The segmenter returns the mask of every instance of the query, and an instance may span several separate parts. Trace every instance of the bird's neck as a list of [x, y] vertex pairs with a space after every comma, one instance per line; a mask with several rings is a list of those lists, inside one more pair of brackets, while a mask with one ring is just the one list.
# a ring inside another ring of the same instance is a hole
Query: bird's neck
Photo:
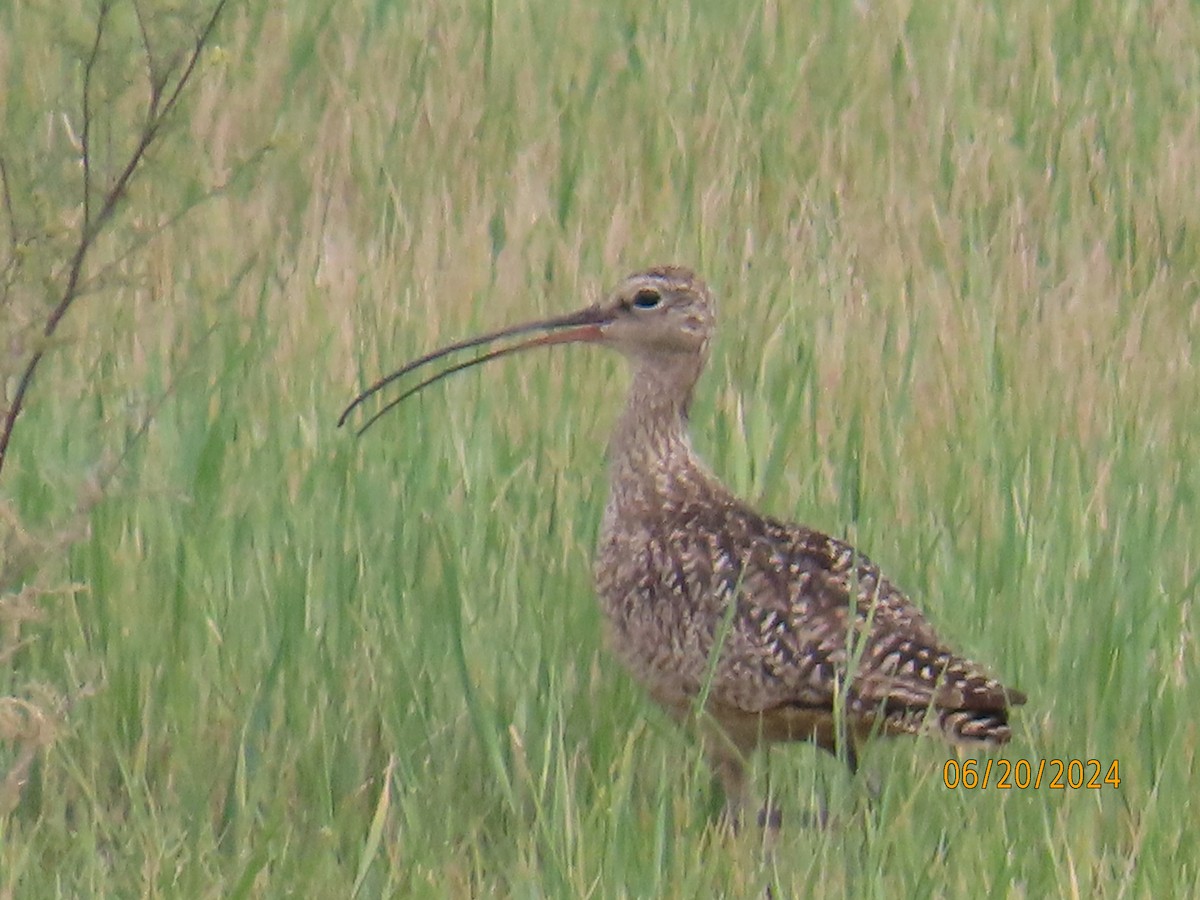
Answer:
[[688, 415], [697, 371], [681, 365], [675, 368], [642, 365], [635, 371], [624, 410], [615, 426], [609, 448], [610, 480], [610, 506], [656, 506], [662, 498], [677, 494], [684, 485], [706, 480], [708, 474], [693, 452], [688, 430]]

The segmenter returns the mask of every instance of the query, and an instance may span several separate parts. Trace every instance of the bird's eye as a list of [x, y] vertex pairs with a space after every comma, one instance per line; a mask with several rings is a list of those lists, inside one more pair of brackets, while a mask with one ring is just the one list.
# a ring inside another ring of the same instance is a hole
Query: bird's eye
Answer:
[[645, 310], [653, 309], [659, 306], [662, 298], [658, 291], [651, 289], [642, 289], [635, 294], [632, 300], [632, 304], [635, 308]]

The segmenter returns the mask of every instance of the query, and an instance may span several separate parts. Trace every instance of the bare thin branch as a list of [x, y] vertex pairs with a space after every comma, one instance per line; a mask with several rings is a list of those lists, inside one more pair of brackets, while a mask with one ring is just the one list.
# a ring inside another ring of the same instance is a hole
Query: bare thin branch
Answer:
[[92, 160], [90, 150], [90, 137], [92, 117], [91, 102], [92, 74], [100, 53], [106, 20], [111, 9], [111, 0], [106, 0], [101, 5], [98, 14], [94, 41], [88, 58], [85, 64], [82, 89], [82, 124], [80, 137], [83, 175], [83, 195], [84, 215], [81, 227], [81, 243], [86, 240], [91, 221], [92, 169]]
[[3, 157], [0, 157], [0, 195], [9, 226], [9, 252], [15, 256], [19, 246], [18, 229], [7, 167]]
[[228, 0], [218, 0], [213, 12], [206, 25], [193, 44], [193, 48], [186, 65], [176, 84], [175, 89], [163, 109], [163, 116], [167, 116], [177, 103], [185, 87], [190, 80], [202, 54], [203, 49], [207, 45], [224, 9], [227, 5]]
[[18, 237], [18, 226], [11, 191], [11, 186], [7, 168], [4, 158], [0, 156], [0, 196], [8, 223], [8, 257], [0, 273], [0, 308], [7, 304], [9, 291], [15, 279], [15, 274], [21, 263], [20, 245], [22, 240]]
[[149, 88], [149, 97], [147, 107], [147, 119], [152, 120], [157, 116], [162, 97], [169, 75], [169, 68], [164, 68], [161, 72], [156, 62], [154, 51], [142, 5], [138, 0], [133, 0], [133, 7], [141, 36], [143, 49], [146, 60], [147, 80]]
[[[85, 68], [83, 95], [84, 120], [83, 126], [84, 184], [85, 215], [78, 245], [71, 259], [66, 284], [60, 299], [45, 321], [42, 335], [51, 337], [79, 295], [81, 277], [85, 260], [96, 239], [126, 195], [129, 186], [166, 121], [177, 106], [196, 69], [202, 55], [229, 0], [217, 0], [210, 16], [194, 41], [186, 64], [166, 102], [150, 112], [138, 140], [125, 165], [105, 195], [102, 205], [93, 217], [90, 210], [91, 170], [88, 141], [90, 118], [90, 86], [92, 69], [99, 55], [104, 24], [113, 0], [105, 0], [100, 9], [94, 45]], [[43, 346], [32, 354], [23, 371], [0, 430], [0, 473], [2, 473], [8, 447], [15, 424], [23, 408], [26, 396], [45, 352]]]

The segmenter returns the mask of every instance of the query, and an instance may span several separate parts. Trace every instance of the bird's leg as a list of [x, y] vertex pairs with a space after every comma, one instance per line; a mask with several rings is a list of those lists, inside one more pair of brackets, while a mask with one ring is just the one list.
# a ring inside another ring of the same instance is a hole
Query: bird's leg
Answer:
[[740, 755], [731, 747], [710, 747], [708, 753], [712, 770], [720, 782], [725, 803], [722, 814], [722, 822], [735, 833], [740, 829], [747, 796], [747, 781], [744, 762]]
[[[868, 808], [879, 800], [882, 792], [882, 787], [879, 779], [869, 772], [863, 775], [863, 782], [865, 786], [865, 795]], [[839, 758], [843, 757], [853, 781], [859, 775], [859, 762], [856, 744], [852, 741], [846, 741], [843, 752]]]
[[758, 814], [758, 824], [766, 833], [766, 837], [771, 843], [781, 830], [782, 820], [782, 811], [773, 802], [769, 763], [769, 746], [763, 748], [763, 784], [765, 791], [763, 804]]
[[[720, 781], [725, 801], [722, 817], [723, 822], [736, 834], [742, 827], [749, 797], [748, 780], [746, 772], [746, 753], [725, 737], [710, 737], [706, 744], [706, 749], [712, 770]], [[763, 831], [764, 844], [769, 849], [775, 842], [780, 831], [782, 818], [780, 810], [772, 805], [768, 771], [766, 799], [757, 816], [757, 823]]]
[[749, 748], [742, 747], [715, 721], [704, 712], [700, 710], [695, 721], [696, 733], [712, 773], [720, 783], [724, 804], [720, 817], [722, 824], [735, 833], [741, 828], [748, 794], [746, 768]]
[[815, 808], [801, 814], [801, 818], [803, 827], [822, 831], [830, 826], [830, 814], [826, 796], [823, 792], [815, 798]]
[[857, 775], [859, 766], [857, 748], [852, 740], [846, 740], [839, 749], [838, 758], [843, 759], [848, 769], [852, 779]]
[[[838, 742], [816, 740], [816, 746], [843, 762], [852, 780], [857, 776], [859, 765], [857, 747], [854, 741], [848, 739]], [[829, 783], [823, 779], [823, 788], [818, 790], [815, 800], [815, 809], [805, 813], [801, 817], [805, 827], [823, 829], [829, 827], [830, 815], [828, 803], [829, 797]]]
[[782, 812], [778, 807], [771, 805], [768, 801], [760, 810], [758, 816], [758, 825], [765, 830], [773, 833], [777, 833], [781, 830], [782, 822]]

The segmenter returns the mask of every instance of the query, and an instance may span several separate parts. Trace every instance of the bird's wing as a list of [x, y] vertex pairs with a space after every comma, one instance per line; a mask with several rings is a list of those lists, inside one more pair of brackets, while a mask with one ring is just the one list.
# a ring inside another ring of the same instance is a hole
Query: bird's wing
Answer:
[[733, 627], [727, 637], [727, 657], [736, 663], [725, 682], [743, 710], [759, 711], [784, 704], [816, 707], [833, 704], [835, 692], [848, 680], [848, 701], [862, 709], [1002, 710], [1025, 700], [1021, 694], [1007, 689], [976, 664], [946, 648], [918, 608], [879, 573], [877, 566], [845, 544], [818, 532], [765, 520], [745, 532], [758, 534], [742, 551]]

